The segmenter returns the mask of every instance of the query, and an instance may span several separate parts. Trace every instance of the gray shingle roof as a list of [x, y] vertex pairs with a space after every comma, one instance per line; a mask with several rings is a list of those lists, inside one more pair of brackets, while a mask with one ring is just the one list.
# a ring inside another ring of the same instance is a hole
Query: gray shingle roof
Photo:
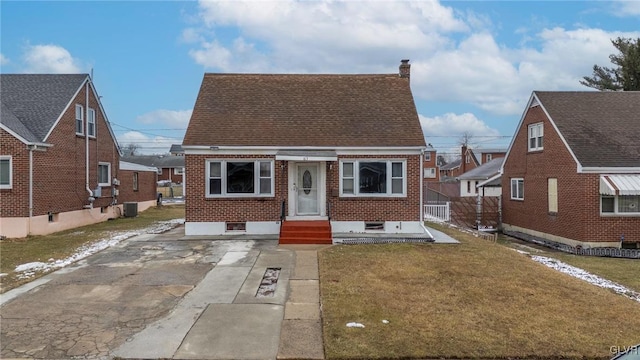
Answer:
[[411, 92], [408, 79], [400, 77], [396, 74], [378, 75], [309, 75], [229, 74], [205, 74], [184, 140], [182, 145], [221, 146], [308, 146], [327, 147], [350, 146], [426, 146]]
[[2, 123], [16, 133], [31, 142], [44, 142], [46, 136], [76, 92], [87, 78], [89, 74], [0, 74], [0, 97], [2, 101]]
[[485, 180], [499, 173], [501, 167], [504, 160], [504, 158], [496, 158], [469, 171], [457, 177], [462, 180], [471, 180], [469, 179], [478, 180]]
[[440, 167], [440, 170], [451, 170], [460, 166], [461, 164], [461, 159], [458, 159], [451, 162]]
[[152, 155], [138, 155], [134, 156], [122, 156], [121, 159], [123, 161], [152, 167], [163, 168], [179, 168], [185, 166], [185, 158], [182, 156], [178, 156]]
[[587, 167], [640, 167], [640, 92], [636, 91], [630, 92], [547, 92], [535, 91], [534, 93], [555, 124], [582, 166]]

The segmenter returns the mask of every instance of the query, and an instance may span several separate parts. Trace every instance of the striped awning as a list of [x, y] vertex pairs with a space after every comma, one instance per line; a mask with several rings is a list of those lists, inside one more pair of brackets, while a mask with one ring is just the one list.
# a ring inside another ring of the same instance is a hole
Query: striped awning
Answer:
[[640, 175], [634, 175], [602, 175], [600, 178], [600, 194], [607, 195], [640, 195]]

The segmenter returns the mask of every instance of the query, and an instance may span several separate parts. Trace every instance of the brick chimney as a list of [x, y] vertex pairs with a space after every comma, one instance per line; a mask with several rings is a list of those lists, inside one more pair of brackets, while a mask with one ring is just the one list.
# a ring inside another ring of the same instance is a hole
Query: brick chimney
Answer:
[[401, 78], [405, 78], [409, 79], [410, 77], [410, 69], [411, 65], [409, 63], [410, 60], [408, 59], [402, 59], [399, 68], [399, 75]]

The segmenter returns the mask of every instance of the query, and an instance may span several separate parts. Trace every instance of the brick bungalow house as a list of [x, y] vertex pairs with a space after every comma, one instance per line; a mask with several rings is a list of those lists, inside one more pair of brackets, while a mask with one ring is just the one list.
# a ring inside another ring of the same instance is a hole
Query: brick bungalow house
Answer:
[[[133, 180], [133, 173], [123, 173], [120, 169], [120, 156], [116, 140], [89, 74], [54, 75], [50, 74], [0, 74], [0, 202], [0, 235], [7, 237], [20, 237], [45, 234], [94, 223], [118, 216], [123, 210], [117, 205], [130, 200], [119, 196], [122, 186], [119, 179]], [[145, 197], [138, 195], [134, 200], [144, 202]], [[155, 199], [155, 186], [154, 193], [147, 203], [152, 204]], [[138, 178], [138, 185], [143, 184]]]
[[510, 146], [502, 169], [503, 207], [503, 225], [506, 233], [527, 236], [572, 246], [591, 247], [638, 247], [640, 243], [640, 140], [640, 92], [546, 92], [534, 91], [531, 96]]
[[436, 151], [431, 144], [428, 144], [426, 149], [424, 153], [423, 170], [423, 176], [426, 182], [440, 182], [440, 174], [438, 160]]
[[310, 241], [331, 243], [331, 233], [386, 233], [427, 234], [421, 220], [424, 139], [409, 84], [410, 66], [407, 60], [402, 62], [399, 74], [341, 75], [205, 74], [183, 143], [187, 180], [185, 231], [187, 235], [205, 235], [241, 232], [252, 234], [281, 234], [281, 243], [306, 237]]
[[154, 167], [158, 169], [158, 181], [165, 181], [177, 184], [181, 184], [183, 180], [184, 167], [185, 165], [183, 156], [173, 155], [134, 155], [132, 156], [123, 156], [122, 159], [127, 162], [139, 164], [150, 167]]

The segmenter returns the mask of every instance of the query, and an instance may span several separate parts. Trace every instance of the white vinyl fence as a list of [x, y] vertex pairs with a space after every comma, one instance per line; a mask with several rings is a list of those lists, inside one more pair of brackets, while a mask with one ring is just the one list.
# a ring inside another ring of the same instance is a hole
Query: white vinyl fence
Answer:
[[450, 221], [450, 202], [446, 202], [445, 204], [441, 205], [424, 205], [424, 220], [437, 221], [442, 221], [446, 222]]

